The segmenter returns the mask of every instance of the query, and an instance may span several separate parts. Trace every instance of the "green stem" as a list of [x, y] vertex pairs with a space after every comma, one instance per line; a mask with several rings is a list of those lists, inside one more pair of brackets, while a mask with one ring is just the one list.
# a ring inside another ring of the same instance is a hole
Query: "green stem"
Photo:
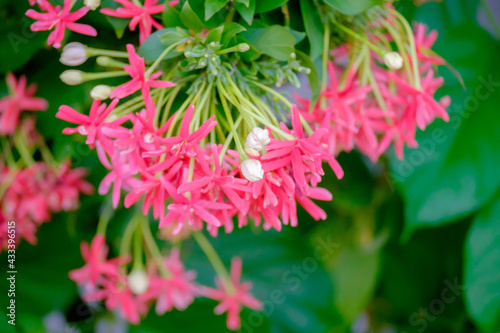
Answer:
[[27, 166], [31, 166], [31, 165], [35, 164], [35, 162], [33, 158], [31, 153], [30, 153], [26, 143], [24, 139], [18, 131], [14, 136], [14, 140], [15, 146], [24, 162]]
[[143, 218], [142, 221], [142, 228], [144, 240], [150, 251], [152, 255], [158, 269], [163, 276], [168, 278], [172, 275], [165, 265], [163, 258], [156, 242], [151, 232], [147, 218]]
[[184, 42], [183, 40], [180, 41], [175, 43], [166, 48], [162, 53], [145, 73], [145, 77], [148, 78], [153, 72], [160, 63], [162, 61], [163, 61], [165, 56], [173, 49]]
[[230, 279], [229, 275], [226, 269], [219, 256], [208, 240], [201, 231], [193, 231], [193, 237], [198, 244], [209, 260], [211, 264], [222, 283], [226, 291], [230, 294], [235, 293], [235, 288], [232, 283]]
[[128, 58], [129, 56], [127, 52], [117, 51], [108, 50], [102, 49], [98, 49], [87, 47], [86, 50], [86, 54], [88, 57], [95, 56], [105, 56], [121, 58]]
[[102, 235], [105, 236], [108, 224], [112, 217], [114, 212], [114, 209], [111, 203], [107, 203], [99, 219], [97, 230], [97, 233]]
[[132, 270], [144, 270], [143, 255], [143, 251], [142, 232], [141, 223], [138, 223], [136, 229], [135, 228], [134, 239], [134, 251], [133, 266]]

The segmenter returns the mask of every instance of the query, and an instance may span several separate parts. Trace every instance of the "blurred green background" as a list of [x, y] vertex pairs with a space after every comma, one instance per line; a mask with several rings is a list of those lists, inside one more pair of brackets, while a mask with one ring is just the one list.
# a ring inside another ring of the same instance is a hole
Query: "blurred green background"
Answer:
[[[302, 211], [298, 229], [285, 228], [281, 233], [250, 229], [237, 230], [231, 235], [222, 234], [212, 241], [227, 265], [234, 254], [243, 258], [243, 279], [253, 281], [255, 296], [266, 304], [262, 313], [245, 310], [242, 314], [242, 332], [254, 333], [331, 332], [387, 332], [426, 333], [500, 332], [500, 50], [499, 35], [480, 0], [445, 0], [416, 5], [411, 1], [397, 1], [395, 5], [409, 20], [423, 22], [440, 33], [435, 48], [463, 78], [465, 89], [450, 69], [444, 67], [439, 69], [447, 84], [438, 93], [452, 96], [449, 124], [439, 120], [418, 136], [420, 148], [406, 151], [404, 161], [399, 161], [391, 154], [375, 165], [356, 152], [340, 155], [339, 160], [347, 174], [341, 182], [329, 173], [322, 184], [334, 194], [333, 202], [321, 203], [328, 215], [327, 221], [315, 222]], [[37, 246], [23, 242], [17, 252], [16, 328], [8, 325], [5, 314], [7, 285], [5, 277], [0, 280], [1, 306], [0, 332], [226, 332], [225, 317], [213, 315], [214, 300], [199, 299], [184, 312], [176, 311], [157, 318], [153, 310], [139, 327], [128, 326], [98, 306], [89, 309], [79, 298], [76, 284], [69, 280], [67, 272], [82, 265], [79, 242], [92, 239], [102, 204], [107, 198], [96, 195], [82, 198], [81, 209], [70, 214], [60, 214], [39, 229]], [[66, 104], [79, 109], [90, 104], [91, 83], [73, 87], [66, 86], [57, 78], [64, 68], [58, 61], [58, 51], [45, 47], [47, 33], [32, 33], [29, 29], [30, 20], [24, 17], [28, 1], [0, 0], [0, 72], [2, 76], [8, 71], [27, 74], [29, 82], [39, 82], [38, 96], [46, 98], [50, 104], [49, 110], [38, 115], [38, 128], [47, 139], [57, 158], [72, 156], [75, 165], [90, 168], [90, 182], [97, 186], [105, 173], [96, 156], [78, 136], [66, 137], [61, 134], [64, 123], [54, 117], [59, 105]], [[186, 241], [182, 250], [186, 266], [198, 270], [198, 283], [212, 285], [214, 273], [196, 244]], [[124, 41], [118, 41], [111, 27], [92, 13], [84, 20], [98, 28], [100, 38], [92, 40], [84, 36], [71, 36], [70, 40], [92, 43], [94, 47], [123, 47]], [[108, 234], [112, 255], [116, 254], [117, 240], [129, 218], [127, 210], [121, 208], [112, 220]], [[2, 78], [0, 97], [8, 93]], [[1, 268], [8, 262], [3, 252], [0, 256]], [[289, 1], [290, 8], [298, 8], [298, 0]], [[91, 61], [82, 70], [95, 70]], [[493, 8], [498, 7], [498, 1], [492, 1]]]

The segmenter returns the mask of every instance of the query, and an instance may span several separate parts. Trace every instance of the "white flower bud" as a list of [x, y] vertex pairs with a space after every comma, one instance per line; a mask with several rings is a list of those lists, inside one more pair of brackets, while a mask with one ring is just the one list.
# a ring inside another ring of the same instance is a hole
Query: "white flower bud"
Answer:
[[84, 5], [90, 9], [90, 10], [94, 10], [98, 8], [100, 6], [101, 0], [84, 0]]
[[86, 46], [77, 42], [73, 42], [68, 44], [64, 47], [60, 58], [60, 62], [68, 66], [77, 66], [83, 64], [88, 58], [86, 51]]
[[149, 279], [147, 275], [144, 270], [133, 270], [128, 276], [128, 284], [131, 290], [134, 294], [139, 295], [143, 293], [148, 290], [149, 284]]
[[69, 85], [77, 85], [82, 83], [83, 81], [82, 72], [78, 70], [66, 70], [60, 75], [60, 79], [65, 83]]
[[[251, 132], [247, 135], [245, 146], [245, 148], [251, 149], [255, 151], [260, 152], [266, 145], [270, 143], [269, 134], [267, 130], [266, 129], [262, 129], [258, 127], [254, 127]], [[260, 156], [253, 154], [249, 154], [255, 156]]]
[[395, 70], [402, 68], [403, 64], [403, 59], [399, 53], [395, 52], [389, 52], [385, 54], [383, 58], [384, 62], [388, 68]]
[[108, 99], [110, 95], [113, 90], [110, 86], [104, 85], [97, 85], [91, 90], [90, 95], [94, 100], [104, 100]]
[[248, 159], [243, 162], [240, 166], [240, 168], [244, 177], [248, 180], [252, 182], [256, 182], [262, 179], [264, 175], [264, 171], [261, 164], [258, 160], [252, 159]]

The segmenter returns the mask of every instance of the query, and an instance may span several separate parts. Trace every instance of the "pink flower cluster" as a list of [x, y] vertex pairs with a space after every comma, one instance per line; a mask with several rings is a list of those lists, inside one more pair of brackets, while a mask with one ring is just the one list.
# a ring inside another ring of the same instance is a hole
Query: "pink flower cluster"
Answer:
[[[260, 309], [263, 305], [250, 294], [251, 282], [240, 283], [242, 265], [240, 258], [234, 258], [232, 263], [230, 284], [232, 289], [228, 290], [226, 285], [217, 280], [217, 289], [200, 286], [194, 282], [197, 273], [185, 269], [177, 249], [172, 249], [169, 256], [164, 258], [164, 271], [153, 269], [149, 269], [142, 274], [139, 281], [133, 279], [134, 271], [128, 275], [124, 274], [126, 266], [130, 259], [126, 257], [120, 257], [112, 259], [107, 259], [108, 249], [103, 235], [97, 233], [90, 245], [82, 242], [81, 249], [83, 258], [86, 262], [84, 266], [69, 272], [69, 277], [81, 286], [83, 300], [89, 302], [103, 300], [107, 309], [118, 312], [122, 318], [134, 324], [138, 324], [142, 315], [146, 314], [150, 305], [155, 302], [155, 311], [159, 316], [175, 308], [179, 310], [184, 310], [194, 301], [195, 297], [204, 296], [221, 302], [215, 309], [216, 314], [228, 313], [227, 322], [228, 327], [235, 330], [240, 327], [239, 314], [243, 305], [253, 309]], [[139, 291], [136, 285], [138, 283], [142, 286]]]
[[16, 246], [22, 238], [32, 244], [37, 243], [35, 233], [40, 225], [45, 222], [49, 222], [53, 213], [75, 210], [79, 205], [79, 193], [91, 194], [93, 190], [92, 186], [83, 179], [87, 171], [82, 168], [71, 169], [69, 162], [62, 164], [58, 171], [43, 162], [39, 162], [19, 170], [11, 169], [4, 165], [0, 170], [0, 185], [8, 184], [6, 191], [0, 199], [0, 238], [1, 248], [7, 248], [8, 237], [7, 232], [7, 225], [9, 221], [16, 221]]
[[[216, 124], [213, 116], [195, 130], [190, 130], [194, 113], [194, 106], [190, 106], [182, 115], [174, 114], [159, 128], [155, 129], [154, 122], [157, 111], [150, 94], [149, 87], [172, 87], [172, 82], [155, 80], [161, 72], [145, 77], [144, 59], [138, 56], [132, 46], [127, 45], [131, 65], [126, 68], [133, 80], [115, 88], [111, 96], [121, 98], [141, 90], [147, 109], [135, 114], [129, 114], [119, 117], [112, 113], [119, 99], [114, 99], [109, 106], [98, 101], [94, 101], [88, 117], [66, 106], [61, 106], [56, 117], [80, 126], [74, 128], [66, 128], [63, 133], [68, 134], [79, 133], [88, 137], [86, 141], [91, 147], [96, 147], [101, 163], [111, 171], [103, 180], [99, 188], [99, 194], [106, 194], [113, 185], [113, 206], [117, 207], [123, 189], [127, 192], [124, 203], [127, 208], [144, 197], [143, 212], [146, 216], [151, 207], [160, 227], [175, 225], [172, 233], [177, 234], [184, 228], [203, 229], [205, 224], [212, 235], [216, 235], [219, 227], [224, 227], [227, 233], [233, 231], [233, 217], [237, 216], [239, 227], [247, 225], [249, 217], [258, 225], [263, 224], [264, 229], [281, 230], [281, 223], [297, 226], [296, 201], [300, 204], [317, 220], [326, 218], [326, 214], [310, 199], [331, 200], [332, 196], [328, 191], [317, 187], [323, 173], [322, 162], [327, 161], [340, 179], [343, 175], [342, 169], [333, 156], [319, 145], [327, 131], [321, 130], [309, 136], [304, 134], [298, 110], [294, 107], [292, 113], [293, 130], [289, 131], [283, 123], [281, 129], [297, 139], [286, 141], [272, 140], [267, 153], [260, 158], [265, 172], [263, 180], [250, 183], [241, 173], [239, 155], [230, 149], [221, 159], [222, 145], [201, 144]], [[177, 135], [165, 136], [177, 128]]]
[[[375, 87], [362, 84], [356, 74], [356, 68], [348, 68], [345, 82], [341, 87], [337, 79], [343, 75], [343, 71], [332, 63], [328, 64], [330, 84], [321, 94], [327, 101], [325, 108], [319, 102], [314, 108], [312, 113], [309, 112], [309, 101], [300, 98], [302, 115], [316, 129], [325, 129], [327, 133], [321, 142], [334, 154], [340, 151], [350, 151], [355, 147], [374, 161], [393, 143], [397, 157], [402, 159], [405, 144], [413, 149], [418, 145], [415, 139], [417, 128], [423, 130], [438, 117], [448, 122], [449, 117], [445, 109], [451, 104], [448, 95], [439, 101], [434, 100], [434, 95], [444, 82], [443, 78], [436, 76], [434, 65], [443, 65], [443, 60], [429, 52], [437, 36], [435, 30], [426, 36], [426, 27], [421, 24], [415, 24], [415, 39], [421, 88], [414, 87], [409, 81], [408, 73], [404, 70], [392, 71], [380, 66], [380, 60], [374, 53], [371, 66], [375, 80]], [[349, 46], [345, 45], [334, 51], [340, 60], [349, 52]], [[377, 89], [383, 101], [377, 100], [373, 89]], [[404, 60], [411, 64], [411, 57]]]

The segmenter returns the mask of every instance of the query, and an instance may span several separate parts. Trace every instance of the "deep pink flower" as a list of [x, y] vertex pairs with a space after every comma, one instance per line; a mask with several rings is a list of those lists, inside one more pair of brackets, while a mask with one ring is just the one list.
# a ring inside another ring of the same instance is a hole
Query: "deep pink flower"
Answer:
[[42, 98], [33, 97], [37, 89], [37, 87], [34, 83], [27, 87], [27, 78], [23, 75], [17, 80], [13, 73], [9, 72], [6, 77], [7, 85], [9, 89], [10, 95], [0, 99], [0, 135], [11, 134], [15, 131], [21, 112], [26, 110], [33, 111], [42, 111], [48, 109], [48, 104], [46, 100]]
[[216, 280], [217, 289], [205, 287], [203, 289], [203, 295], [214, 300], [220, 301], [214, 311], [217, 316], [227, 311], [227, 327], [232, 330], [237, 330], [241, 327], [240, 314], [242, 307], [242, 305], [254, 310], [262, 310], [262, 303], [253, 297], [249, 292], [252, 287], [251, 282], [246, 282], [240, 283], [242, 267], [242, 260], [238, 257], [233, 258], [231, 263], [230, 282], [234, 288], [234, 290], [227, 291], [222, 281], [218, 278]]
[[91, 36], [96, 36], [97, 32], [93, 27], [75, 22], [84, 16], [89, 10], [89, 8], [85, 6], [70, 14], [72, 0], [65, 0], [62, 9], [59, 5], [55, 7], [47, 0], [38, 0], [39, 5], [42, 10], [47, 11], [46, 13], [40, 13], [30, 8], [26, 13], [27, 16], [38, 21], [31, 25], [31, 30], [36, 31], [55, 30], [48, 36], [48, 45], [53, 45], [54, 48], [59, 48], [64, 37], [64, 33], [66, 28], [78, 33]]
[[150, 277], [149, 288], [144, 294], [139, 295], [139, 299], [145, 302], [156, 300], [156, 312], [159, 316], [175, 308], [179, 310], [185, 310], [194, 300], [195, 296], [199, 293], [198, 288], [193, 282], [196, 276], [196, 271], [186, 271], [183, 264], [180, 259], [180, 255], [178, 249], [172, 249], [169, 257], [165, 259], [165, 265], [170, 275], [169, 277], [155, 276]]
[[136, 27], [139, 26], [140, 44], [141, 44], [151, 35], [153, 26], [157, 29], [163, 29], [163, 26], [156, 21], [151, 15], [162, 13], [164, 9], [164, 4], [157, 5], [158, 0], [144, 0], [143, 6], [140, 6], [129, 0], [113, 0], [123, 6], [117, 9], [113, 9], [105, 8], [101, 9], [101, 13], [110, 16], [130, 19], [129, 28], [131, 31], [135, 31]]
[[86, 286], [93, 290], [99, 283], [103, 282], [103, 277], [116, 278], [119, 274], [119, 265], [126, 262], [125, 258], [116, 258], [109, 260], [107, 258], [108, 252], [108, 248], [105, 242], [104, 235], [96, 234], [90, 245], [84, 242], [81, 243], [81, 248], [82, 256], [85, 262], [84, 266], [78, 269], [73, 270], [69, 272], [69, 277], [78, 284], [82, 286]]
[[62, 105], [56, 115], [57, 118], [67, 121], [71, 123], [81, 125], [75, 128], [65, 128], [63, 131], [64, 134], [70, 134], [79, 133], [87, 136], [86, 143], [93, 149], [95, 146], [96, 139], [102, 142], [105, 141], [101, 130], [105, 123], [106, 118], [113, 110], [119, 101], [118, 99], [114, 99], [107, 108], [105, 103], [101, 105], [101, 101], [95, 100], [92, 104], [90, 112], [88, 116], [78, 112], [66, 105]]
[[131, 44], [127, 44], [127, 53], [128, 51], [130, 65], [125, 65], [124, 70], [128, 72], [132, 79], [132, 80], [115, 88], [109, 98], [122, 98], [130, 95], [139, 90], [141, 90], [144, 101], [147, 111], [147, 117], [149, 122], [152, 122], [156, 111], [156, 108], [150, 93], [150, 88], [171, 87], [176, 85], [169, 81], [155, 80], [162, 75], [162, 70], [154, 73], [147, 77], [145, 75], [146, 71], [144, 58], [140, 57], [136, 52], [134, 46]]

